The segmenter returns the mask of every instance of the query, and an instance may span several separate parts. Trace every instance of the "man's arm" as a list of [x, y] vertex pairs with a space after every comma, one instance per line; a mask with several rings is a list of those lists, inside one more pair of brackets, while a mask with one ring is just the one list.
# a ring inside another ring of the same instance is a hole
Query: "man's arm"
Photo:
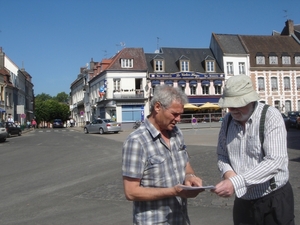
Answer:
[[134, 201], [147, 201], [158, 200], [170, 197], [179, 196], [185, 198], [193, 198], [197, 196], [202, 190], [184, 190], [179, 186], [177, 185], [173, 187], [167, 188], [155, 188], [147, 187], [147, 188], [140, 186], [140, 179], [123, 176], [123, 182], [125, 195], [127, 200]]

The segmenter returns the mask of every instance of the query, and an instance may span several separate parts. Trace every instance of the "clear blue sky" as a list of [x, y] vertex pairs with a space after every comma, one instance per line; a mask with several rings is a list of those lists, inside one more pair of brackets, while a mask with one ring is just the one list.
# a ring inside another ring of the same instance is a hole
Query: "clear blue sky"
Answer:
[[226, 34], [265, 35], [271, 35], [273, 30], [281, 32], [287, 19], [292, 19], [295, 24], [300, 24], [299, 12], [300, 6], [300, 0], [187, 0], [183, 1], [175, 0], [45, 0], [0, 0], [1, 17], [0, 22], [0, 45], [8, 57], [20, 68], [24, 67], [27, 72], [31, 74], [35, 95], [45, 93], [54, 96], [60, 92], [70, 93], [70, 85], [77, 77], [80, 68], [90, 62], [91, 58], [98, 62], [105, 58], [111, 57], [122, 48], [119, 43], [124, 42], [126, 47], [142, 47], [146, 53], [153, 53], [157, 47], [157, 37], [159, 37], [159, 47], [175, 47], [208, 48], [212, 32]]

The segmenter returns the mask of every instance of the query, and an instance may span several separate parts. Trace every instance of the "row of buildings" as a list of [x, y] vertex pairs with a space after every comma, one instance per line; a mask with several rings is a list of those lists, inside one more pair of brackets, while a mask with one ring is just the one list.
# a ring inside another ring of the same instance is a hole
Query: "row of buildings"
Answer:
[[19, 68], [3, 51], [1, 46], [0, 48], [0, 121], [6, 121], [8, 117], [12, 117], [14, 121], [17, 121], [23, 124], [28, 120], [32, 120], [34, 117], [34, 92], [33, 87], [32, 78], [30, 74], [26, 72], [24, 68]]
[[144, 53], [143, 48], [124, 48], [111, 58], [96, 62], [91, 59], [90, 63], [85, 67], [80, 68], [80, 72], [76, 80], [70, 86], [70, 107], [71, 115], [80, 125], [97, 117], [115, 119], [119, 122], [131, 122], [144, 119], [145, 115], [149, 115], [149, 103], [157, 85], [165, 84], [181, 88], [188, 96], [189, 102], [199, 106], [207, 102], [217, 103], [222, 93], [224, 83], [229, 77], [242, 74], [250, 76], [256, 89], [260, 95], [261, 101], [274, 106], [283, 112], [300, 110], [300, 25], [294, 25], [293, 20], [287, 20], [281, 32], [273, 31], [271, 35], [254, 35], [220, 34], [212, 33], [210, 44], [209, 48], [177, 48], [163, 47], [153, 53]]

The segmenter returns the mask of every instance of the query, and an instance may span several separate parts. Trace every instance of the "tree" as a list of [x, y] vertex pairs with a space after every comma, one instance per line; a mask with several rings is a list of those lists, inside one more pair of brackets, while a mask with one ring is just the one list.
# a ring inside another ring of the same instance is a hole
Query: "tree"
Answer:
[[41, 94], [37, 94], [39, 95], [35, 96], [35, 101], [40, 100], [40, 101], [44, 101], [52, 99], [52, 98], [53, 97], [48, 94], [43, 93]]
[[53, 98], [59, 102], [64, 103], [68, 103], [69, 101], [69, 95], [64, 92], [59, 92], [61, 93], [58, 93], [56, 97]]
[[62, 92], [55, 97], [51, 97], [50, 95], [43, 93], [35, 97], [35, 114], [36, 120], [38, 124], [42, 122], [51, 122], [55, 119], [61, 119], [64, 121], [68, 120], [68, 119], [70, 115], [69, 106], [67, 103], [68, 96], [66, 93]]

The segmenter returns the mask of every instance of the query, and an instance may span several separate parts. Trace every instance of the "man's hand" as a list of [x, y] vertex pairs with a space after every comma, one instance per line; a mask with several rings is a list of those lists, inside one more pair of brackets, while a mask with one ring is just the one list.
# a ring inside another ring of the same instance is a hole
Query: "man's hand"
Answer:
[[215, 186], [217, 188], [210, 190], [213, 192], [217, 194], [218, 196], [223, 197], [229, 197], [233, 195], [234, 193], [234, 187], [232, 183], [229, 179], [226, 179], [222, 181]]
[[184, 185], [189, 186], [202, 186], [202, 182], [201, 178], [200, 178], [193, 174], [186, 174], [185, 178]]
[[195, 198], [199, 193], [204, 191], [204, 189], [188, 190], [184, 190], [181, 185], [177, 185], [174, 187], [177, 194], [176, 195], [181, 197], [184, 198]]

